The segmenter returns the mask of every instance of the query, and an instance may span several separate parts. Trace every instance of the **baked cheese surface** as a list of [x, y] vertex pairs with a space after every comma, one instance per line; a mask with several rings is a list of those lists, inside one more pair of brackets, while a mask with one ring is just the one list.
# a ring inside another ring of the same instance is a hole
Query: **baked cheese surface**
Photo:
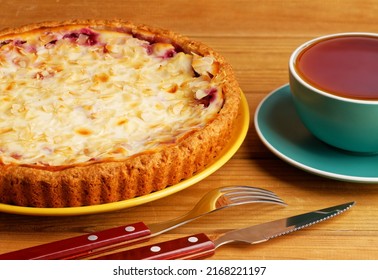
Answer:
[[210, 56], [204, 57], [179, 51], [171, 43], [151, 42], [136, 38], [127, 33], [103, 30], [99, 31], [81, 27], [74, 28], [46, 29], [4, 38], [0, 38], [0, 159], [3, 164], [19, 164], [49, 166], [59, 166], [111, 159], [122, 159], [146, 151], [155, 149], [161, 145], [172, 143], [190, 131], [203, 127], [217, 115], [223, 104], [222, 90], [213, 79], [217, 69], [217, 62]]

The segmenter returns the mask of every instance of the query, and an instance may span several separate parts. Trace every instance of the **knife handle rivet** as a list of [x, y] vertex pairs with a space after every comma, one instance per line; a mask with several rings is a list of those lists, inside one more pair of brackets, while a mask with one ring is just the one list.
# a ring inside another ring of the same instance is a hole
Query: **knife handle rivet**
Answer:
[[131, 232], [135, 231], [135, 227], [131, 226], [127, 226], [126, 228], [125, 226], [125, 231], [127, 232]]
[[89, 235], [88, 238], [89, 241], [94, 241], [98, 239], [98, 236], [96, 235]]
[[190, 243], [194, 243], [198, 242], [198, 238], [196, 237], [189, 237], [188, 240]]
[[160, 251], [162, 249], [158, 246], [153, 246], [150, 248], [151, 252], [155, 252], [155, 253]]

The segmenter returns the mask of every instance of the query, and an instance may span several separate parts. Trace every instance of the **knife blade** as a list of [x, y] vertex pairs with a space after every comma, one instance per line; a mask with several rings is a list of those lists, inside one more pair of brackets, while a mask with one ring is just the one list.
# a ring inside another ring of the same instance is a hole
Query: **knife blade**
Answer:
[[213, 241], [205, 234], [201, 233], [181, 238], [155, 244], [115, 253], [95, 258], [97, 260], [125, 260], [158, 259], [162, 260], [179, 259], [193, 259], [204, 258], [213, 255], [216, 248], [228, 243], [235, 242], [243, 242], [251, 244], [255, 244], [267, 241], [273, 238], [281, 236], [290, 233], [326, 220], [342, 213], [353, 206], [356, 202], [349, 202], [344, 204], [339, 205], [306, 213], [261, 224], [255, 225], [241, 229], [230, 231], [221, 236]]

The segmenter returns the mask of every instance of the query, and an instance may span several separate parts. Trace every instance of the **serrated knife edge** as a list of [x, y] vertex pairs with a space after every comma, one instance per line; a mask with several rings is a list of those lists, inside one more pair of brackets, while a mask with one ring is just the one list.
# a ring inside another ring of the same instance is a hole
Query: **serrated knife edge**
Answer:
[[228, 232], [215, 240], [214, 243], [216, 248], [225, 244], [238, 241], [253, 244], [259, 243], [294, 232], [332, 218], [344, 212], [352, 207], [356, 202], [349, 202], [347, 203], [314, 211], [269, 222], [249, 227]]

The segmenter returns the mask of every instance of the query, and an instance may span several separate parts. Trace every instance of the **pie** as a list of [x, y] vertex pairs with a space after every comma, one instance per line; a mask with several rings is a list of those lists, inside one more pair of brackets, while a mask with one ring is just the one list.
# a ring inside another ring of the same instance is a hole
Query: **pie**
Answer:
[[166, 188], [192, 176], [206, 167], [217, 156], [227, 143], [236, 120], [240, 103], [240, 89], [230, 66], [221, 55], [205, 45], [170, 31], [123, 21], [85, 20], [41, 23], [0, 31], [0, 203], [32, 207], [70, 207], [102, 204], [129, 199]]

